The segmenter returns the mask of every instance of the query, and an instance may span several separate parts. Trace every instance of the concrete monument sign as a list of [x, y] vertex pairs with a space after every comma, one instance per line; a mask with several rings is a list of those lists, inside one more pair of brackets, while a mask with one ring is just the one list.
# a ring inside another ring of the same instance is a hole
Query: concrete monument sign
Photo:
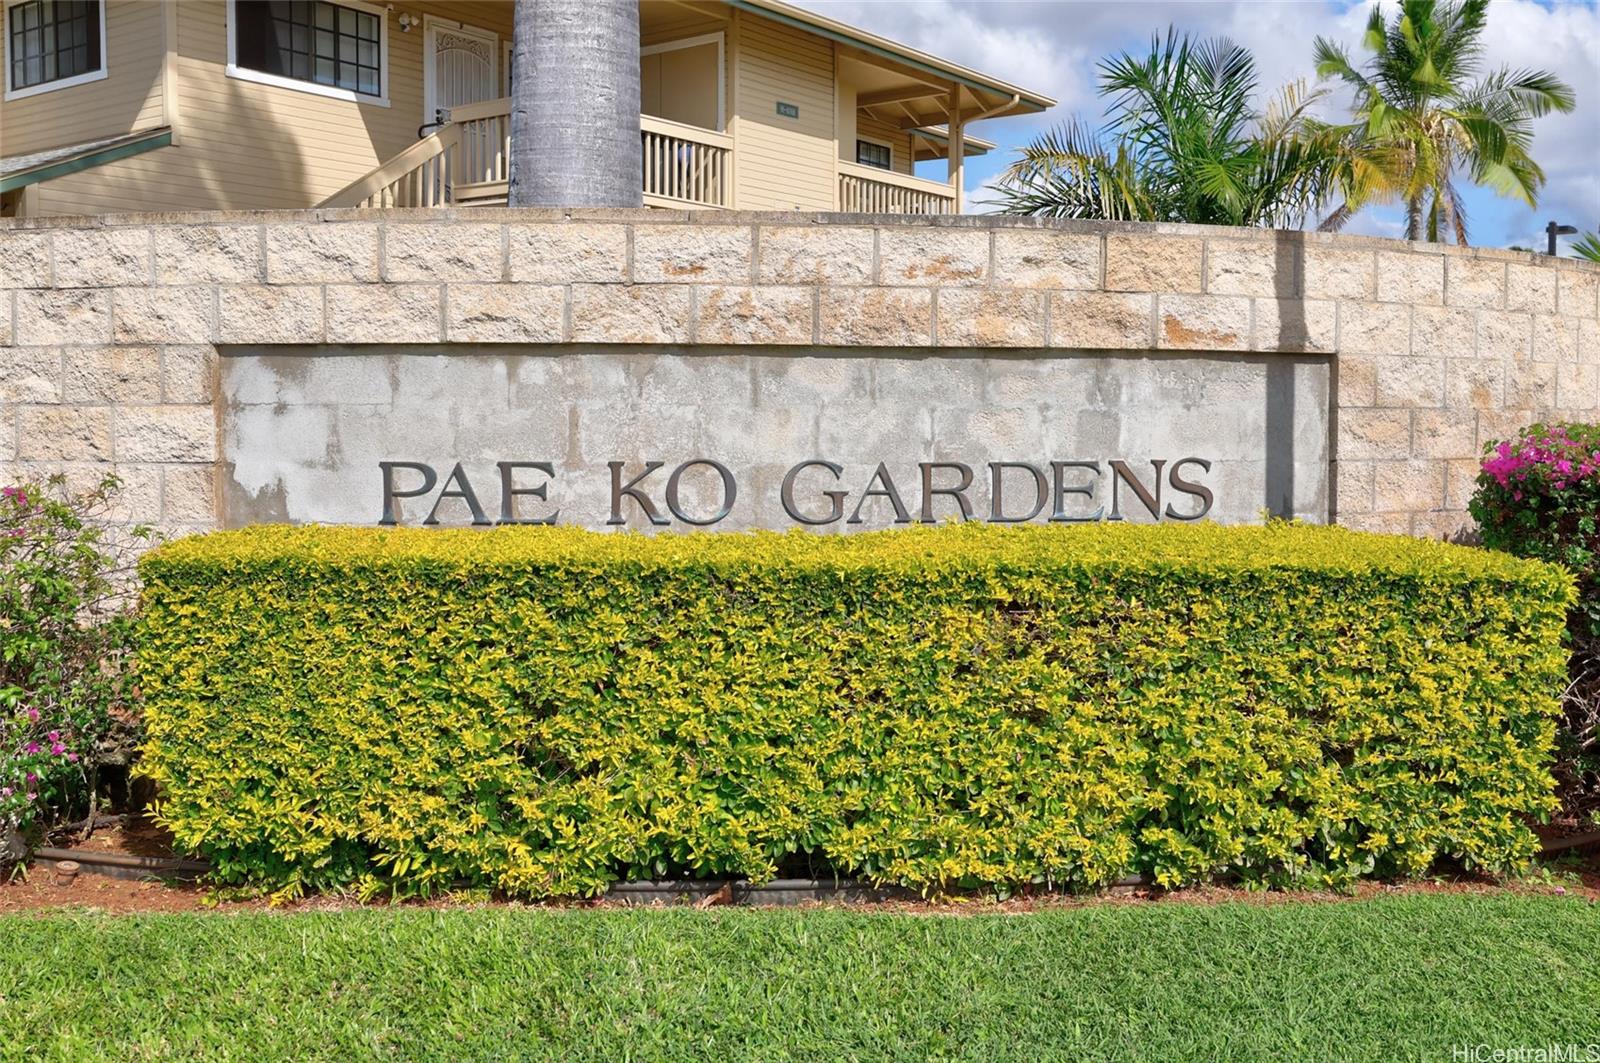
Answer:
[[444, 346], [402, 348], [314, 347], [224, 348], [221, 364], [222, 521], [229, 526], [265, 521], [422, 524], [569, 523], [598, 527], [857, 528], [946, 520], [1257, 520], [1263, 512], [1327, 520], [1329, 375], [1326, 358], [1237, 355], [940, 351], [861, 352], [794, 348], [602, 348], [563, 346]]

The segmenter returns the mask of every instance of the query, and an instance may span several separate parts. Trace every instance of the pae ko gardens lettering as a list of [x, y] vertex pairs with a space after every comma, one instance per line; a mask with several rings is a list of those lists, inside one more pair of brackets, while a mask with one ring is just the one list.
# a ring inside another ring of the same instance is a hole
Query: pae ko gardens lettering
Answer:
[[[1200, 456], [1132, 463], [1123, 459], [986, 462], [981, 471], [961, 461], [920, 461], [898, 481], [887, 462], [853, 467], [819, 457], [789, 466], [776, 489], [782, 510], [795, 524], [806, 526], [931, 523], [954, 518], [1002, 523], [1122, 520], [1128, 517], [1188, 521], [1204, 518], [1214, 505], [1214, 493], [1203, 481], [1213, 462]], [[475, 525], [552, 524], [562, 519], [597, 520], [600, 514], [563, 514], [555, 461], [502, 460], [471, 474], [460, 460], [446, 471], [424, 461], [380, 460], [381, 524], [464, 522]], [[733, 514], [741, 499], [739, 478], [726, 463], [698, 456], [669, 467], [665, 461], [609, 461], [609, 525], [715, 526]]]

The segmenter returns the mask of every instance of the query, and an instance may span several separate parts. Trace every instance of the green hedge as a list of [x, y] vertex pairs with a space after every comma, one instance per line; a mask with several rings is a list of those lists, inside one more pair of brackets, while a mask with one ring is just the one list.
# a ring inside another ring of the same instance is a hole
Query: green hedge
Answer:
[[1572, 581], [1555, 566], [1430, 542], [1300, 526], [966, 526], [830, 537], [802, 533], [635, 537], [552, 528], [452, 531], [261, 527], [181, 540], [148, 554], [137, 667], [148, 714], [144, 767], [162, 786], [161, 813], [181, 844], [214, 860], [222, 879], [284, 889], [434, 892], [462, 879], [525, 896], [593, 894], [618, 878], [678, 873], [772, 877], [786, 854], [815, 854], [845, 873], [922, 888], [1033, 883], [1091, 887], [1140, 871], [1173, 885], [1220, 875], [1299, 885], [1420, 871], [1445, 854], [1485, 868], [1516, 868], [1536, 849], [1525, 819], [1551, 810], [1549, 759]]

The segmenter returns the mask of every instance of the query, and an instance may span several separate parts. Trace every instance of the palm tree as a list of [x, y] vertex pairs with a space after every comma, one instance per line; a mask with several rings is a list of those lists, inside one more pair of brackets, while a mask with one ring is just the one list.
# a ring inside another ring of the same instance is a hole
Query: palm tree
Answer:
[[[1532, 120], [1553, 110], [1570, 111], [1575, 103], [1573, 90], [1549, 72], [1503, 68], [1478, 78], [1489, 0], [1438, 3], [1433, 0], [1405, 0], [1391, 25], [1387, 25], [1379, 6], [1372, 9], [1362, 44], [1369, 55], [1360, 70], [1341, 46], [1318, 36], [1314, 51], [1319, 77], [1340, 79], [1354, 90], [1353, 122], [1338, 128], [1349, 166], [1341, 182], [1345, 202], [1322, 222], [1322, 229], [1335, 230], [1367, 203], [1398, 198], [1405, 204], [1408, 239], [1438, 241], [1451, 231], [1460, 245], [1469, 242], [1456, 174], [1534, 207], [1545, 175], [1531, 156]], [[1360, 180], [1361, 176], [1387, 175], [1387, 179]]]
[[1583, 234], [1573, 243], [1572, 250], [1576, 256], [1591, 261], [1600, 263], [1600, 233], [1591, 232]]
[[1100, 63], [1100, 95], [1111, 99], [1106, 127], [1095, 131], [1075, 119], [1028, 144], [998, 182], [996, 204], [1003, 213], [1120, 220], [1167, 221], [1236, 225], [1297, 225], [1328, 198], [1335, 144], [1307, 111], [1319, 96], [1298, 82], [1283, 89], [1262, 114], [1252, 108], [1258, 82], [1251, 53], [1223, 37], [1195, 43], [1170, 28], [1165, 40], [1154, 38], [1148, 56], [1119, 55]]
[[642, 206], [639, 63], [639, 6], [637, 0], [516, 0], [512, 80], [509, 204], [513, 206], [578, 207]]

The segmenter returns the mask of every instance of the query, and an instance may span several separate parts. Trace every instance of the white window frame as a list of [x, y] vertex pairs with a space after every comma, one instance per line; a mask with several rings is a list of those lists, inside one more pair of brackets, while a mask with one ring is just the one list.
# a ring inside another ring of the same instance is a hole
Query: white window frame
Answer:
[[328, 0], [336, 6], [345, 7], [378, 16], [380, 21], [379, 50], [379, 95], [364, 94], [357, 91], [264, 72], [239, 66], [237, 60], [237, 24], [235, 0], [226, 0], [227, 61], [225, 71], [227, 77], [372, 106], [389, 107], [389, 28], [387, 8], [359, 0]]
[[662, 43], [639, 48], [641, 57], [673, 50], [679, 50], [698, 47], [713, 43], [717, 45], [717, 121], [716, 132], [725, 132], [727, 123], [725, 102], [726, 86], [726, 57], [725, 34], [719, 31], [712, 33]]
[[[854, 138], [859, 142], [863, 142], [885, 148], [889, 153], [889, 167], [883, 168], [885, 172], [894, 172], [894, 147], [892, 143], [874, 137], [862, 135], [858, 132]], [[859, 152], [855, 150], [852, 154], [851, 162], [872, 169], [880, 169], [869, 164], [861, 163], [859, 159]]]
[[5, 0], [0, 5], [0, 23], [3, 23], [4, 39], [0, 52], [5, 64], [3, 99], [7, 101], [25, 98], [103, 80], [109, 76], [109, 60], [107, 48], [106, 9], [108, 0], [99, 0], [100, 66], [97, 70], [20, 89], [12, 89], [12, 68], [10, 50], [10, 9], [28, 0]]

